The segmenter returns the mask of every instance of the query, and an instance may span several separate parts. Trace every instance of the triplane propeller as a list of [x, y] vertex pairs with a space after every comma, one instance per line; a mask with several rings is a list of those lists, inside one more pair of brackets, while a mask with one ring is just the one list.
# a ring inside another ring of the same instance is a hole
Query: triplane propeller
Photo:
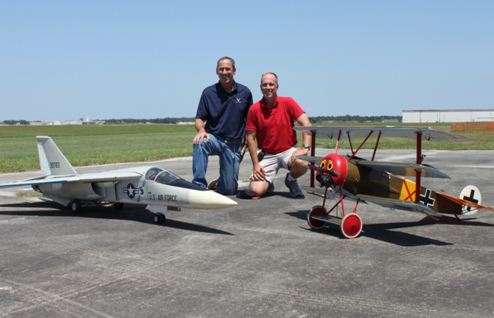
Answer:
[[[301, 156], [297, 158], [310, 162], [311, 170], [311, 188], [315, 185], [314, 174], [319, 184], [323, 200], [322, 205], [313, 206], [307, 215], [307, 221], [311, 229], [319, 229], [329, 224], [333, 224], [339, 226], [343, 235], [347, 238], [355, 238], [361, 233], [363, 226], [362, 218], [356, 213], [360, 202], [371, 202], [385, 207], [423, 213], [435, 219], [446, 216], [454, 216], [460, 220], [459, 216], [475, 214], [480, 209], [490, 211], [494, 209], [481, 205], [481, 195], [478, 188], [471, 185], [464, 188], [458, 198], [442, 192], [433, 191], [421, 185], [422, 177], [439, 178], [450, 178], [446, 174], [431, 166], [423, 163], [422, 146], [423, 139], [449, 140], [457, 138], [447, 133], [426, 128], [398, 127], [360, 127], [356, 128], [348, 127], [313, 127], [299, 127], [297, 130], [308, 131], [312, 132], [312, 145], [311, 156]], [[416, 163], [384, 162], [374, 160], [380, 139], [382, 135], [394, 137], [411, 137], [416, 139]], [[322, 157], [314, 157], [316, 135], [336, 139], [335, 152]], [[370, 160], [364, 159], [356, 155], [374, 133], [376, 140]], [[338, 152], [342, 134], [347, 136], [351, 154], [341, 156]], [[352, 137], [363, 136], [363, 140], [355, 150], [352, 144]], [[346, 209], [345, 199], [352, 199], [356, 203], [349, 213]], [[327, 209], [327, 200], [333, 192], [337, 197], [335, 203]], [[406, 177], [415, 177], [414, 181]]]

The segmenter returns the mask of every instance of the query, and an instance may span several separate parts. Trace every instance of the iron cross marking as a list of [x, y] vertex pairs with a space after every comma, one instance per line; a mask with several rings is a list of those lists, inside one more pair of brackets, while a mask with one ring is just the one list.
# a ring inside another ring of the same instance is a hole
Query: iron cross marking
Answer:
[[432, 195], [432, 191], [428, 189], [426, 189], [425, 194], [420, 194], [419, 198], [420, 196], [419, 202], [426, 206], [432, 207], [434, 205], [435, 201], [435, 199], [430, 195]]
[[[475, 191], [472, 189], [471, 188], [470, 195], [471, 196], [463, 196], [463, 200], [468, 201], [475, 203], [478, 203], [478, 199], [477, 201], [474, 197]], [[467, 211], [471, 211], [471, 207], [469, 206], [466, 207]]]

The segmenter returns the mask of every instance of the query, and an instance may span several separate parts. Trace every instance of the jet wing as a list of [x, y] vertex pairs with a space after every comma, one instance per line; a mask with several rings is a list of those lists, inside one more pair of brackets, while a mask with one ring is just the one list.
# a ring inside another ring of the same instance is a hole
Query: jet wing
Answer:
[[377, 170], [387, 172], [394, 175], [407, 176], [416, 176], [415, 171], [420, 171], [422, 177], [439, 178], [450, 178], [449, 176], [442, 172], [438, 169], [432, 166], [425, 164], [402, 163], [392, 162], [383, 162], [362, 160], [356, 162], [357, 165], [371, 168]]
[[308, 127], [297, 127], [296, 130], [301, 131], [315, 131], [317, 136], [321, 136], [329, 138], [338, 138], [338, 134], [349, 134], [352, 136], [367, 136], [371, 131], [376, 133], [380, 132], [387, 137], [397, 137], [416, 138], [416, 133], [421, 132], [424, 139], [429, 140], [433, 139], [436, 140], [443, 140], [458, 139], [458, 137], [442, 131], [434, 130], [430, 128], [416, 127], [397, 127], [393, 126], [373, 127], [349, 127], [312, 126]]
[[103, 172], [95, 173], [88, 173], [79, 175], [77, 181], [82, 182], [113, 182], [130, 179], [139, 178], [143, 176], [143, 174], [139, 172], [135, 171], [124, 171], [116, 170], [114, 171]]
[[47, 178], [39, 179], [33, 179], [21, 181], [8, 182], [4, 183], [0, 183], [0, 188], [7, 187], [29, 186], [36, 185], [50, 184], [63, 183], [69, 182], [77, 180], [77, 177], [61, 177], [59, 178], [53, 178], [45, 179]]
[[94, 182], [114, 182], [118, 181], [125, 180], [142, 177], [142, 173], [134, 171], [124, 171], [117, 170], [113, 171], [96, 173], [90, 173], [78, 175], [70, 176], [44, 177], [40, 177], [33, 179], [3, 183], [0, 183], [0, 188], [5, 187], [10, 187], [27, 186], [49, 184], [79, 182], [83, 182], [87, 183]]

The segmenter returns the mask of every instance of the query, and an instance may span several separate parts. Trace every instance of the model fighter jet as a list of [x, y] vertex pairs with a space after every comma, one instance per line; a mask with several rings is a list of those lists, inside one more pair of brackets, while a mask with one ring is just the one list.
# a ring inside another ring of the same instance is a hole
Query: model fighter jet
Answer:
[[[301, 156], [297, 158], [310, 162], [311, 166], [311, 187], [314, 187], [314, 173], [321, 187], [322, 205], [317, 205], [312, 208], [307, 215], [307, 221], [311, 229], [319, 229], [328, 224], [334, 224], [339, 226], [343, 235], [348, 238], [355, 238], [362, 232], [363, 222], [357, 213], [357, 209], [360, 202], [369, 202], [386, 207], [423, 213], [435, 219], [445, 216], [452, 216], [456, 217], [473, 214], [480, 209], [490, 211], [494, 209], [481, 205], [481, 195], [477, 187], [473, 186], [465, 187], [458, 198], [442, 192], [434, 191], [421, 185], [422, 177], [439, 178], [449, 178], [446, 174], [431, 166], [423, 163], [422, 146], [422, 138], [444, 140], [453, 139], [457, 137], [444, 132], [423, 128], [399, 127], [370, 127], [366, 128], [334, 127], [304, 127], [297, 130], [312, 131], [312, 145], [311, 156]], [[374, 160], [380, 139], [383, 134], [387, 136], [398, 137], [411, 137], [416, 138], [416, 163], [382, 162]], [[315, 141], [316, 135], [331, 138], [336, 138], [335, 152], [322, 157], [314, 156]], [[376, 135], [376, 140], [371, 159], [367, 160], [356, 155], [372, 134]], [[339, 144], [343, 134], [347, 135], [351, 153], [345, 156], [338, 154]], [[326, 208], [327, 199], [331, 192], [339, 196], [332, 207]], [[351, 213], [347, 213], [344, 203], [346, 198], [356, 202]], [[352, 140], [354, 136], [364, 136], [363, 140], [357, 148], [353, 149]], [[414, 181], [406, 177], [415, 177]]]
[[40, 163], [43, 176], [29, 180], [5, 183], [0, 183], [0, 187], [31, 186], [45, 197], [71, 209], [74, 213], [80, 209], [81, 205], [90, 201], [99, 204], [114, 204], [117, 208], [125, 204], [134, 204], [145, 205], [147, 209], [155, 214], [154, 221], [159, 224], [166, 220], [164, 213], [167, 209], [177, 210], [181, 207], [204, 209], [214, 209], [235, 206], [236, 202], [224, 196], [213, 191], [205, 190], [181, 178], [170, 171], [158, 167], [146, 166], [128, 168], [95, 173], [78, 174], [51, 138], [47, 136], [36, 136]]

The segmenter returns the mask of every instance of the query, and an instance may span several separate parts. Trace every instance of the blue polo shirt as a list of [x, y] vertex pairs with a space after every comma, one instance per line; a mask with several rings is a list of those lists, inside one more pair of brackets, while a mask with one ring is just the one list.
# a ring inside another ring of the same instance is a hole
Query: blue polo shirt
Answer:
[[252, 92], [245, 86], [239, 83], [235, 83], [233, 91], [229, 93], [225, 91], [219, 82], [204, 89], [201, 96], [198, 107], [196, 117], [206, 121], [205, 129], [209, 133], [219, 137], [239, 139], [244, 137], [245, 133], [245, 123], [249, 107], [253, 104]]

